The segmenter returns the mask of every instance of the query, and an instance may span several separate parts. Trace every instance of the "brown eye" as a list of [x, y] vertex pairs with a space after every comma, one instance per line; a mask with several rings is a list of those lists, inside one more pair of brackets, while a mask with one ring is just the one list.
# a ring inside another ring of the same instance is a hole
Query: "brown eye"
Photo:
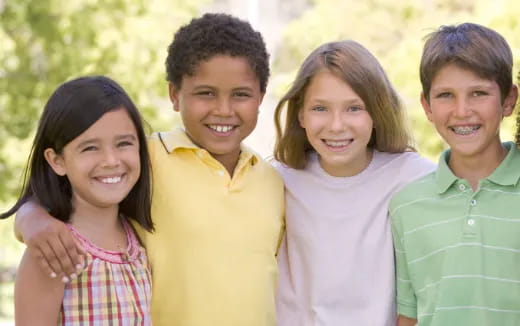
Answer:
[[118, 147], [131, 146], [133, 145], [133, 143], [129, 141], [123, 141], [117, 144]]
[[89, 151], [93, 151], [97, 150], [97, 147], [96, 146], [88, 146], [84, 148], [80, 151], [83, 152]]

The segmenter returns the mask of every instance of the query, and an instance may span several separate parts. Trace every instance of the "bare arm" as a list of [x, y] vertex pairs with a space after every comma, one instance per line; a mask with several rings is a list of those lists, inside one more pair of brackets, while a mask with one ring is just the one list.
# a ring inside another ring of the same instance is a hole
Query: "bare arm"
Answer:
[[415, 319], [406, 317], [402, 315], [399, 315], [398, 317], [397, 326], [414, 326], [417, 324], [417, 320]]
[[30, 326], [34, 325], [49, 326], [56, 326], [58, 322], [60, 310], [64, 294], [64, 285], [59, 279], [51, 279], [38, 268], [38, 261], [32, 256], [26, 250], [18, 269], [15, 285], [15, 320], [16, 326]]
[[65, 281], [74, 276], [82, 269], [84, 261], [84, 250], [77, 242], [64, 223], [50, 216], [47, 211], [37, 203], [30, 201], [20, 207], [16, 215], [15, 224], [15, 233], [18, 239], [26, 243], [28, 253], [37, 263], [46, 275], [53, 277], [60, 276]]

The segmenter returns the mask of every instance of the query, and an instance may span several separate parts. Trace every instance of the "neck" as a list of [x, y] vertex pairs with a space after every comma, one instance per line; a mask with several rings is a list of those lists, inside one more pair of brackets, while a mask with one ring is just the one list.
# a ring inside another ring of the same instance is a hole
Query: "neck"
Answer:
[[238, 163], [240, 155], [240, 149], [236, 154], [230, 155], [232, 154], [220, 155], [212, 154], [212, 155], [216, 160], [222, 164], [232, 178], [235, 169]]
[[476, 156], [451, 155], [448, 164], [453, 173], [458, 177], [467, 180], [471, 186], [473, 190], [477, 190], [479, 181], [489, 176], [497, 168], [507, 155], [507, 149], [500, 145], [489, 151], [486, 155]]
[[73, 200], [73, 204], [74, 210], [70, 218], [70, 224], [83, 236], [97, 246], [104, 249], [118, 251], [127, 246], [126, 239], [126, 234], [119, 218], [119, 209], [117, 204], [110, 207], [97, 207], [83, 203], [78, 200]]

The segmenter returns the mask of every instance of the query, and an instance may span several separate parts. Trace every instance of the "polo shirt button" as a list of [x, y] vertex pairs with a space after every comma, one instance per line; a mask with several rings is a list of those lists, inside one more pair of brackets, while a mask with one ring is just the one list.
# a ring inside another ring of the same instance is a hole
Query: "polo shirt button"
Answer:
[[459, 184], [459, 188], [462, 192], [463, 191], [466, 189], [466, 186], [463, 184]]
[[470, 205], [472, 206], [475, 206], [477, 202], [475, 199], [473, 199], [470, 201]]
[[202, 150], [198, 150], [200, 151], [197, 151], [197, 155], [201, 158], [204, 156], [204, 152]]
[[219, 169], [216, 173], [218, 174], [216, 175], [223, 176], [224, 176], [224, 171], [220, 170]]
[[467, 223], [469, 226], [473, 226], [475, 223], [474, 219], [468, 219]]

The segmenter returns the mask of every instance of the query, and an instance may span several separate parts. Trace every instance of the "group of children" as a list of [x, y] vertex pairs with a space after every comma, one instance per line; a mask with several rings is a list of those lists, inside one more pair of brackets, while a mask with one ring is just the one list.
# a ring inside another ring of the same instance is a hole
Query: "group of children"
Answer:
[[139, 325], [224, 326], [389, 325], [520, 325], [520, 186], [520, 154], [514, 142], [501, 143], [499, 132], [501, 119], [512, 114], [519, 93], [512, 81], [512, 53], [504, 39], [491, 29], [471, 23], [442, 27], [428, 36], [420, 64], [423, 110], [451, 149], [442, 154], [437, 167], [416, 153], [405, 125], [403, 110], [397, 94], [374, 55], [354, 41], [331, 42], [318, 47], [304, 61], [293, 84], [276, 108], [277, 141], [272, 165], [241, 143], [254, 129], [269, 76], [268, 54], [261, 36], [248, 23], [225, 14], [205, 14], [179, 29], [168, 49], [166, 64], [169, 93], [174, 110], [180, 112], [184, 128], [155, 133], [146, 140], [137, 109], [119, 85], [105, 77], [84, 77], [64, 83], [51, 96], [42, 114], [27, 169], [23, 193], [13, 207], [0, 218], [16, 214], [16, 231], [28, 247], [20, 265], [15, 286], [16, 325]]

